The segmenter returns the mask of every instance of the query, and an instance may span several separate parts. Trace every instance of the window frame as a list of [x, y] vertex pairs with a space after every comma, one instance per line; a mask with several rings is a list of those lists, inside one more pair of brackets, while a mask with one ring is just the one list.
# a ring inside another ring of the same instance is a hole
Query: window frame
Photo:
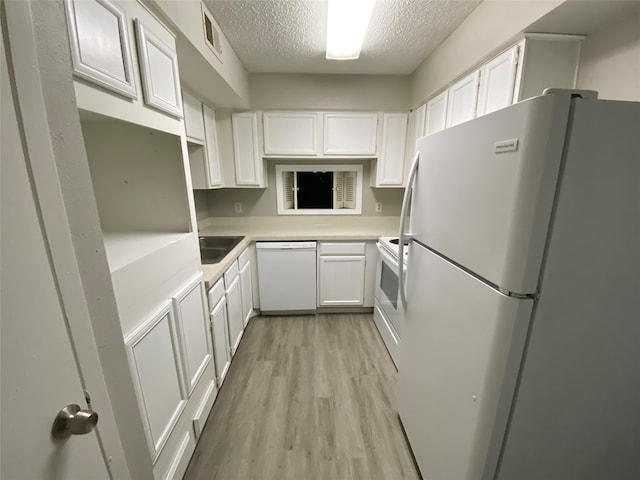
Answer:
[[[276, 185], [277, 215], [361, 215], [362, 211], [363, 177], [363, 166], [351, 164], [315, 164], [311, 165], [289, 164], [279, 164], [275, 166]], [[308, 171], [339, 172], [355, 172], [355, 208], [310, 209], [305, 209], [285, 208], [284, 201], [284, 191], [283, 172], [310, 172]]]

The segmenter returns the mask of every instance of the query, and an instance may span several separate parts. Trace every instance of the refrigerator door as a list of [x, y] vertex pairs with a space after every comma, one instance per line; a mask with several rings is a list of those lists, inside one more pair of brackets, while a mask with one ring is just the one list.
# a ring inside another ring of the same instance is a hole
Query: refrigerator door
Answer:
[[423, 138], [418, 141], [420, 156], [409, 230], [417, 240], [506, 291], [524, 294], [535, 292], [550, 218], [561, 160], [570, 104], [570, 93], [562, 93], [540, 96]]
[[640, 102], [628, 102], [576, 100], [569, 146], [566, 150], [566, 161], [542, 281], [542, 288], [531, 331], [517, 396], [497, 475], [486, 478], [503, 480], [640, 479], [640, 329], [638, 296], [640, 285]]
[[407, 270], [408, 304], [398, 366], [398, 411], [422, 475], [426, 479], [478, 480], [488, 462], [495, 465], [506, 423], [534, 300], [509, 298], [413, 241], [408, 252], [412, 261]]

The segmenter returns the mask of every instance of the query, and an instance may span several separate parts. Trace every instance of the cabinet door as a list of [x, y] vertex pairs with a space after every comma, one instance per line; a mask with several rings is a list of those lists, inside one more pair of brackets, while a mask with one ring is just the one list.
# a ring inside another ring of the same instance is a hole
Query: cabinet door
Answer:
[[519, 47], [515, 46], [485, 64], [482, 69], [480, 84], [480, 92], [478, 102], [477, 116], [483, 115], [505, 107], [512, 104], [513, 98]]
[[414, 141], [424, 136], [425, 134], [426, 105], [423, 104], [415, 110], [414, 137], [415, 135]]
[[221, 170], [217, 136], [215, 111], [206, 105], [202, 105], [204, 121], [204, 131], [207, 166], [208, 182], [210, 187], [218, 187], [222, 186], [222, 174]]
[[187, 137], [201, 141], [205, 139], [203, 118], [202, 103], [197, 99], [185, 91], [182, 91], [183, 101], [185, 128]]
[[232, 357], [235, 354], [243, 333], [243, 324], [242, 301], [239, 276], [236, 276], [231, 282], [225, 293], [226, 297], [227, 305], [228, 327], [231, 352]]
[[170, 302], [167, 302], [155, 316], [146, 321], [125, 340], [135, 389], [151, 456], [155, 462], [186, 405], [186, 394], [183, 390], [182, 373], [178, 344], [175, 334], [175, 324]]
[[67, 0], [65, 4], [67, 13], [70, 43], [74, 73], [83, 78], [129, 98], [137, 98], [134, 76], [126, 13], [118, 5], [107, 0], [95, 0], [85, 1]]
[[364, 288], [365, 256], [321, 256], [319, 262], [319, 293], [318, 306], [337, 306], [350, 305], [354, 306], [363, 305], [364, 299]]
[[253, 311], [253, 301], [251, 273], [251, 263], [247, 262], [240, 270], [239, 274], [240, 280], [242, 304], [242, 317], [244, 328], [248, 323]]
[[444, 129], [446, 125], [447, 104], [449, 92], [450, 91], [446, 90], [430, 100], [426, 105], [426, 116], [425, 135], [428, 135]]
[[376, 177], [376, 187], [387, 186], [398, 187], [402, 186], [404, 177], [404, 160], [407, 130], [407, 114], [401, 113], [385, 113], [383, 116], [383, 121], [381, 151], [378, 157]]
[[229, 340], [227, 322], [227, 311], [225, 298], [222, 298], [214, 308], [210, 315], [211, 328], [213, 340], [213, 344], [215, 360], [216, 374], [218, 386], [222, 384], [230, 364], [231, 356], [229, 346]]
[[192, 393], [206, 367], [212, 358], [212, 348], [207, 332], [208, 327], [206, 302], [204, 288], [200, 274], [198, 278], [191, 282], [177, 295], [172, 297], [176, 318], [177, 329], [182, 355], [182, 361], [188, 396]]
[[259, 155], [258, 138], [257, 114], [254, 112], [247, 112], [245, 113], [234, 113], [232, 116], [232, 123], [234, 150], [234, 157], [236, 173], [236, 184], [242, 186], [262, 186], [263, 182], [263, 173], [262, 160]]
[[376, 151], [376, 146], [377, 114], [328, 113], [324, 115], [324, 145], [323, 152], [327, 155], [375, 155]]
[[478, 85], [480, 72], [478, 69], [449, 88], [446, 126], [450, 127], [474, 118], [476, 107], [478, 92]]
[[173, 48], [165, 43], [137, 18], [135, 22], [138, 46], [139, 62], [144, 94], [145, 103], [178, 118], [183, 118], [183, 110], [180, 92], [180, 84], [177, 55]]
[[314, 113], [270, 112], [264, 112], [263, 117], [264, 143], [264, 151], [265, 155], [301, 155], [306, 156], [318, 154], [318, 148], [317, 133], [318, 129], [317, 120], [318, 114]]

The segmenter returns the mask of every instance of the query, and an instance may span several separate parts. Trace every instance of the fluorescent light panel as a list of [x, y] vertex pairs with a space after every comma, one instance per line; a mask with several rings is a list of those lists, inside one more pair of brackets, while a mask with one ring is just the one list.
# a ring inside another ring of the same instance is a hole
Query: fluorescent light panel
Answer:
[[326, 59], [345, 60], [358, 59], [376, 0], [329, 0], [328, 5]]

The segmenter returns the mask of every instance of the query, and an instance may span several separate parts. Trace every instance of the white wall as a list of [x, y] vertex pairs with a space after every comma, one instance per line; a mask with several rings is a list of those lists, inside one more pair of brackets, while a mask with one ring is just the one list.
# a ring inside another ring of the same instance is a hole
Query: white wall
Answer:
[[320, 110], [324, 109], [343, 110], [376, 110], [380, 111], [399, 110], [409, 110], [411, 78], [405, 75], [329, 75], [307, 74], [251, 74], [249, 80], [249, 85], [252, 109], [303, 109]]
[[583, 44], [578, 81], [578, 88], [595, 90], [599, 91], [599, 98], [607, 99], [640, 101], [640, 12], [633, 16], [625, 18], [600, 32], [588, 37]]
[[472, 67], [500, 48], [515, 40], [528, 26], [563, 3], [563, 0], [552, 0], [548, 1], [528, 0], [494, 1], [485, 0], [465, 20], [416, 70], [413, 75], [411, 99], [412, 107], [418, 106]]

